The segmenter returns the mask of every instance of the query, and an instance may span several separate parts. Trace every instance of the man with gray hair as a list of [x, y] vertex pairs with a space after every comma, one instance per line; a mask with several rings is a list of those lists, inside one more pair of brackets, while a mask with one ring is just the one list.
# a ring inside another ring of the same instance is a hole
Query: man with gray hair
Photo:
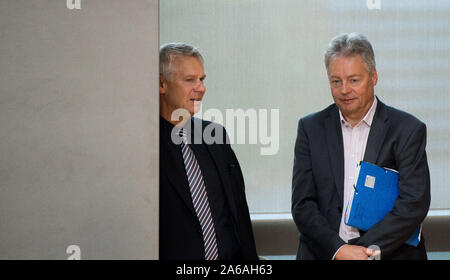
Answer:
[[[404, 244], [421, 224], [428, 212], [430, 203], [430, 178], [425, 149], [426, 143], [426, 125], [413, 116], [388, 106], [381, 102], [374, 94], [374, 88], [378, 80], [374, 52], [370, 43], [364, 35], [352, 33], [340, 35], [332, 39], [325, 54], [324, 60], [334, 103], [323, 110], [300, 119], [298, 126], [293, 172], [292, 201], [292, 215], [300, 233], [297, 259], [370, 259], [376, 256], [382, 259], [427, 259], [423, 235], [417, 247]], [[344, 210], [352, 198], [357, 177], [357, 164], [362, 161], [370, 162], [379, 166], [394, 169], [399, 172], [399, 195], [392, 210], [379, 222], [365, 232], [347, 225], [344, 221]]]
[[[200, 104], [206, 91], [204, 83], [205, 75], [202, 56], [196, 48], [182, 43], [170, 43], [160, 47], [160, 75], [159, 79], [160, 123], [160, 234], [159, 259], [194, 260], [257, 260], [255, 244], [244, 187], [244, 181], [238, 161], [226, 138], [226, 132], [222, 126], [191, 117], [200, 110]], [[223, 135], [222, 141], [212, 143], [202, 138], [206, 127], [212, 128], [207, 135]]]

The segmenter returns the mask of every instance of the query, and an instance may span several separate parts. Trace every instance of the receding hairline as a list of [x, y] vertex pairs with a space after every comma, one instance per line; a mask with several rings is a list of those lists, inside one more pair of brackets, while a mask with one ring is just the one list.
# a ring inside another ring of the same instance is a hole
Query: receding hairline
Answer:
[[[203, 62], [198, 58], [193, 56], [179, 55], [175, 55], [177, 56], [173, 56], [170, 65], [170, 73], [167, 73], [171, 76], [175, 74], [175, 73], [179, 73], [180, 66], [183, 64], [186, 59], [193, 59], [197, 61], [202, 67], [204, 73], [204, 67]], [[189, 76], [190, 74], [191, 73], [186, 73], [182, 76]], [[206, 76], [206, 74], [203, 75]]]
[[203, 67], [204, 62], [203, 57], [197, 47], [184, 43], [168, 43], [161, 46], [159, 56], [160, 60], [159, 65], [160, 75], [164, 77], [165, 79], [169, 79], [172, 71], [171, 70], [173, 61], [178, 57], [193, 57], [199, 60]]

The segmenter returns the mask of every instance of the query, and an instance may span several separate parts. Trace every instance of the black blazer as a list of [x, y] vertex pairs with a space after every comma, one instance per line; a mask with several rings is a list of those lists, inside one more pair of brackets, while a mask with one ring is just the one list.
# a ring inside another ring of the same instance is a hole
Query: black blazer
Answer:
[[[338, 234], [343, 210], [344, 168], [344, 156], [342, 134], [338, 107], [334, 104], [323, 110], [300, 119], [295, 147], [295, 155], [293, 173], [292, 211], [293, 217], [300, 233], [299, 245], [297, 259], [331, 259], [340, 246], [345, 244]], [[385, 105], [379, 99], [370, 131], [363, 160], [384, 167], [388, 167], [399, 171], [399, 196], [391, 212], [382, 220], [365, 233], [361, 232], [360, 238], [348, 242], [352, 244], [365, 246], [376, 245], [381, 247], [381, 259], [426, 259], [423, 235], [418, 248], [403, 244], [425, 218], [430, 206], [430, 178], [425, 149], [426, 143], [426, 126], [412, 115]]]
[[[160, 259], [173, 259], [184, 260], [204, 258], [204, 251], [202, 241], [202, 231], [192, 201], [181, 153], [169, 145], [176, 145], [160, 132], [160, 246], [159, 251]], [[214, 144], [206, 145], [216, 166], [230, 210], [236, 235], [242, 249], [242, 255], [245, 260], [258, 260], [248, 206], [246, 201], [244, 181], [240, 166], [236, 157], [229, 144]], [[206, 121], [202, 121], [202, 131], [210, 124], [214, 125], [213, 133], [220, 130], [226, 138], [226, 131], [222, 126]]]

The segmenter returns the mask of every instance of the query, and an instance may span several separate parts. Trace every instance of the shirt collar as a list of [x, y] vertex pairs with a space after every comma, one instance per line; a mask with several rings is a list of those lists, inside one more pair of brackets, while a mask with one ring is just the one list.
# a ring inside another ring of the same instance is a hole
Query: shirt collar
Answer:
[[[376, 110], [377, 104], [378, 102], [376, 97], [374, 97], [374, 100], [371, 106], [371, 107], [364, 117], [359, 123], [364, 122], [370, 127], [372, 123]], [[341, 111], [339, 109], [339, 113], [341, 124], [350, 125], [344, 118]]]

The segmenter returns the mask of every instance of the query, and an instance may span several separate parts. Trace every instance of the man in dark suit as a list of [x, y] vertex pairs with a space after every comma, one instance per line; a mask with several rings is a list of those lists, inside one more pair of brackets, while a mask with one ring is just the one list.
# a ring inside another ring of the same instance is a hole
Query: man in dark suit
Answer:
[[[426, 126], [414, 116], [383, 104], [374, 94], [374, 88], [378, 80], [373, 50], [369, 41], [362, 35], [353, 33], [340, 35], [332, 39], [325, 54], [325, 62], [334, 103], [323, 110], [300, 119], [295, 147], [295, 155], [293, 173], [292, 211], [293, 217], [300, 233], [297, 259], [367, 259], [381, 253], [381, 259], [427, 259], [423, 235], [417, 247], [406, 245], [405, 241], [410, 237], [426, 217], [430, 203], [430, 179], [425, 149], [426, 143]], [[362, 160], [397, 170], [399, 174], [399, 195], [392, 210], [385, 217], [366, 232], [362, 232], [344, 223], [343, 213], [348, 202], [353, 196], [353, 185], [357, 178], [356, 164]], [[380, 250], [372, 250], [371, 244], [377, 246]]]
[[[197, 260], [205, 259], [210, 260], [220, 259], [225, 260], [258, 260], [244, 187], [244, 181], [238, 161], [227, 140], [224, 128], [216, 124], [191, 117], [199, 110], [199, 106], [205, 93], [203, 59], [198, 50], [186, 44], [170, 43], [161, 47], [160, 52], [160, 218], [160, 259]], [[214, 139], [204, 139], [203, 135]]]

